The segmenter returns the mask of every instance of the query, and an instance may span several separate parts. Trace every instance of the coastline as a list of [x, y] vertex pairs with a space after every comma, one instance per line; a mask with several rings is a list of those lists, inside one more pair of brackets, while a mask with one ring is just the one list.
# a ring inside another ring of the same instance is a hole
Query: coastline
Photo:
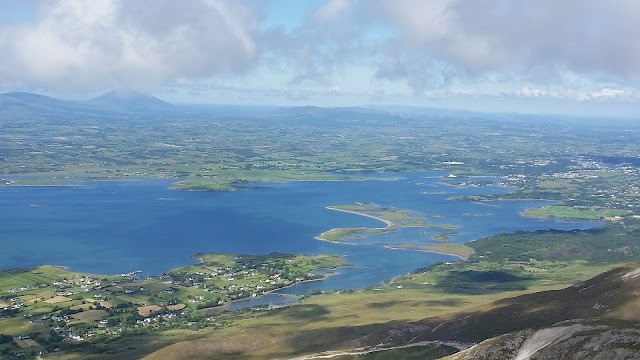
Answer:
[[332, 243], [338, 243], [348, 245], [357, 245], [347, 243], [337, 240], [331, 240], [323, 238], [322, 236], [333, 231], [344, 229], [359, 229], [365, 231], [368, 229], [377, 230], [390, 230], [394, 228], [395, 224], [391, 221], [384, 219], [371, 215], [349, 210], [342, 209], [331, 206], [326, 206], [325, 208], [330, 210], [342, 212], [361, 216], [366, 217], [380, 221], [386, 224], [386, 227], [363, 228], [333, 228], [323, 232], [320, 234], [314, 237], [315, 240], [324, 241]]
[[458, 254], [449, 253], [441, 251], [431, 250], [416, 248], [407, 247], [395, 246], [390, 246], [388, 245], [383, 247], [392, 250], [404, 250], [424, 252], [436, 254], [445, 255], [456, 257], [463, 261], [469, 260], [467, 259], [469, 258]]
[[203, 258], [195, 256], [199, 254], [193, 254], [195, 255], [191, 255], [190, 258], [198, 260], [198, 264], [203, 264], [204, 262]]
[[348, 243], [337, 240], [330, 240], [321, 238], [322, 235], [333, 230], [339, 229], [341, 228], [334, 228], [322, 233], [314, 238], [315, 240], [329, 242], [329, 243], [345, 245], [357, 246], [360, 244]]
[[341, 209], [331, 206], [327, 206], [326, 209], [343, 212], [366, 217], [374, 219], [385, 223], [387, 226], [383, 228], [373, 228], [376, 229], [387, 229], [395, 226], [396, 225], [392, 222], [388, 220], [384, 219], [371, 215], [353, 211]]
[[[325, 270], [332, 270], [333, 272], [325, 274], [322, 278], [310, 279], [292, 283], [292, 284], [275, 289], [263, 292], [261, 294], [254, 297], [249, 297], [233, 300], [223, 305], [206, 309], [207, 310], [212, 310], [217, 312], [230, 311], [236, 311], [241, 309], [237, 309], [232, 310], [228, 309], [230, 305], [259, 299], [266, 296], [276, 296], [297, 300], [294, 302], [283, 302], [282, 306], [290, 306], [299, 304], [305, 294], [287, 294], [277, 293], [279, 291], [296, 286], [300, 284], [322, 281], [340, 274], [339, 272], [335, 271], [343, 267], [337, 267], [335, 268]], [[349, 267], [348, 265], [344, 267]]]

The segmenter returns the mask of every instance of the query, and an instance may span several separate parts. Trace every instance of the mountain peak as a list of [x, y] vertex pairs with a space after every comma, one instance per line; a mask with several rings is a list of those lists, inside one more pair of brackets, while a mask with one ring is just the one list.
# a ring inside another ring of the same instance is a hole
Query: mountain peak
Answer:
[[151, 95], [135, 91], [110, 91], [100, 96], [90, 100], [88, 102], [94, 105], [120, 110], [136, 111], [149, 110], [156, 110], [172, 108], [173, 105], [158, 98]]

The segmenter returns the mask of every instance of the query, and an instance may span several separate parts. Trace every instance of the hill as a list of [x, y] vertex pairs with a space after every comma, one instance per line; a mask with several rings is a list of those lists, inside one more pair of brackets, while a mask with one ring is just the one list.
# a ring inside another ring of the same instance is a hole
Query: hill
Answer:
[[454, 343], [471, 347], [446, 359], [450, 360], [483, 359], [549, 359], [554, 354], [563, 354], [562, 359], [586, 359], [601, 358], [622, 359], [639, 358], [640, 330], [638, 326], [640, 301], [637, 295], [640, 290], [640, 263], [634, 263], [611, 270], [582, 283], [558, 291], [547, 291], [499, 300], [472, 312], [464, 312], [449, 316], [428, 318], [414, 323], [399, 325], [353, 342], [349, 347], [363, 349], [407, 347], [412, 344], [428, 345]]
[[113, 91], [87, 101], [77, 101], [63, 100], [43, 95], [25, 92], [13, 92], [0, 94], [0, 111], [15, 119], [20, 115], [25, 116], [36, 116], [46, 118], [56, 115], [80, 116], [84, 114], [103, 115], [119, 115], [123, 113], [136, 113], [166, 111], [173, 109], [173, 105], [150, 95], [136, 92], [117, 92]]
[[12, 92], [0, 94], [0, 111], [7, 111], [27, 113], [43, 113], [78, 112], [88, 111], [91, 106], [73, 101], [66, 101], [38, 94], [23, 92]]
[[102, 109], [117, 111], [132, 111], [136, 112], [166, 110], [171, 109], [175, 106], [169, 103], [147, 94], [133, 91], [111, 91], [88, 101], [87, 103]]

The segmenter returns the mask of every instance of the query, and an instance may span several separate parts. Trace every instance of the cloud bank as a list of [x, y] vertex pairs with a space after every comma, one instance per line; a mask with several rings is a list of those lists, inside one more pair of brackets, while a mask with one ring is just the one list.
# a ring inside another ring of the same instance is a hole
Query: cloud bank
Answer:
[[238, 2], [222, 0], [193, 0], [182, 2], [167, 0], [95, 0], [89, 1], [62, 0], [43, 3], [35, 22], [0, 25], [0, 53], [2, 57], [0, 68], [0, 78], [7, 84], [65, 89], [123, 88], [154, 86], [168, 79], [205, 77], [222, 73], [238, 72], [248, 69], [257, 59], [257, 48], [253, 36], [256, 25], [255, 18], [249, 9]]
[[458, 0], [379, 0], [368, 6], [368, 11], [374, 19], [388, 24], [398, 32], [385, 45], [384, 58], [376, 72], [379, 77], [408, 79], [417, 90], [421, 87], [437, 87], [466, 78], [480, 78], [497, 73], [512, 80], [542, 82], [552, 82], [566, 72], [587, 76], [595, 80], [637, 84], [640, 79], [640, 42], [635, 40], [640, 33], [640, 2], [632, 0], [600, 1], [596, 0], [565, 0], [507, 1], [485, 0], [464, 1]]
[[[518, 96], [561, 98], [566, 94], [589, 94], [584, 99], [638, 98], [640, 79], [640, 2], [633, 0], [519, 0], [327, 0], [284, 27], [265, 21], [265, 7], [278, 5], [281, 11], [287, 11], [287, 1], [229, 0], [193, 0], [181, 2], [170, 0], [52, 0], [40, 2], [39, 11], [32, 21], [0, 23], [0, 87], [90, 91], [98, 89], [156, 87], [166, 84], [192, 84], [199, 81], [208, 83], [215, 79], [247, 79], [261, 71], [291, 87], [314, 86], [316, 90], [331, 88], [348, 89], [354, 69], [369, 74], [358, 86], [365, 89], [368, 84], [391, 84], [407, 86], [414, 94], [445, 93], [512, 93]], [[263, 88], [271, 88], [271, 84], [259, 84]]]

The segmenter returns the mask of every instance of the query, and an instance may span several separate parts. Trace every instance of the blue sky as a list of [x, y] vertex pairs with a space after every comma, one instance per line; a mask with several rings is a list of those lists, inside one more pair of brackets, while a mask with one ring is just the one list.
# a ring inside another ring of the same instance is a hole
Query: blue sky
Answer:
[[640, 5], [636, 0], [521, 0], [184, 0], [0, 0], [0, 91], [31, 91], [64, 98], [84, 99], [112, 89], [146, 91], [172, 102], [281, 105], [347, 106], [369, 104], [392, 104], [442, 107], [489, 111], [576, 113], [599, 115], [640, 115]]

